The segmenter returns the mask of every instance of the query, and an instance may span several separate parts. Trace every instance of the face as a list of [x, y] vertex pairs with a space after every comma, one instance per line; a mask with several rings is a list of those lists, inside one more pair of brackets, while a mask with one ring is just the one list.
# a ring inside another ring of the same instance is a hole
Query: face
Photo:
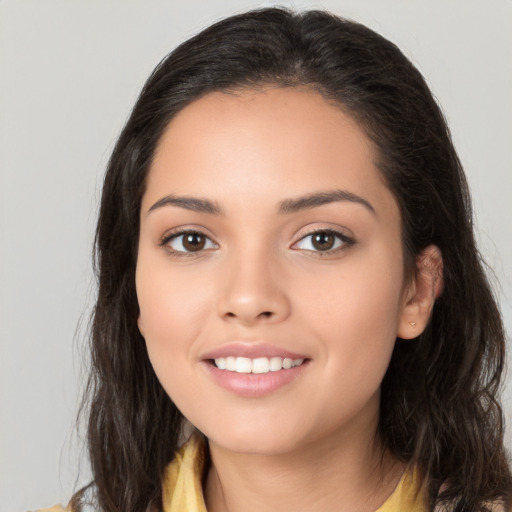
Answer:
[[141, 206], [136, 286], [140, 309], [139, 328], [147, 343], [149, 357], [160, 382], [182, 413], [216, 445], [242, 453], [282, 453], [335, 436], [375, 434], [379, 408], [379, 391], [404, 314], [407, 291], [404, 280], [400, 217], [397, 203], [378, 173], [373, 146], [356, 122], [312, 91], [289, 88], [267, 88], [234, 94], [212, 93], [186, 107], [170, 122], [158, 146]]

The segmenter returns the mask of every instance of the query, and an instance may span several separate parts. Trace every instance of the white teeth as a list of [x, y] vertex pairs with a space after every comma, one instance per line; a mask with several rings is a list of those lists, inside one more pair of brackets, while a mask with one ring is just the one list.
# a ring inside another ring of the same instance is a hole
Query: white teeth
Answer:
[[252, 361], [252, 373], [268, 373], [270, 370], [270, 363], [269, 359], [265, 357], [260, 357], [262, 358], [257, 358]]
[[226, 358], [219, 358], [215, 360], [215, 363], [218, 368], [224, 370], [226, 369]]
[[216, 367], [222, 370], [232, 371], [238, 373], [249, 373], [260, 374], [267, 373], [271, 371], [278, 371], [284, 369], [289, 369], [301, 365], [304, 361], [304, 359], [300, 359], [292, 360], [291, 358], [271, 357], [272, 358], [263, 357], [252, 359], [244, 357], [236, 357], [231, 356], [224, 358], [223, 357], [214, 359]]
[[270, 371], [278, 371], [282, 369], [282, 358], [280, 357], [273, 357], [271, 358], [270, 359]]
[[237, 357], [236, 360], [235, 368], [235, 372], [240, 373], [251, 373], [252, 369], [252, 363], [251, 359], [242, 357]]

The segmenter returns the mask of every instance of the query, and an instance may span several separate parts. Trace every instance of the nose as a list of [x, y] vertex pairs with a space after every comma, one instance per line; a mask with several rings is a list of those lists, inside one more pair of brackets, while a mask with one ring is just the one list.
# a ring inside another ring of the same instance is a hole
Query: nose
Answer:
[[230, 259], [226, 264], [226, 271], [218, 276], [221, 280], [223, 290], [218, 302], [218, 313], [226, 321], [247, 326], [251, 326], [263, 323], [277, 323], [287, 318], [290, 313], [290, 301], [285, 290], [284, 275], [268, 255], [257, 256], [253, 253], [249, 255], [239, 255]]

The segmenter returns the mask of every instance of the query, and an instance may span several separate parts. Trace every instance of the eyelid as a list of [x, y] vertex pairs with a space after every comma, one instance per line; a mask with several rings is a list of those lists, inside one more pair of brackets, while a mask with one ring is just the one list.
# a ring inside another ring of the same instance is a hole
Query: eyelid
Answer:
[[[348, 235], [342, 230], [329, 227], [324, 228], [315, 228], [300, 234], [298, 239], [291, 247], [292, 249], [305, 251], [313, 254], [324, 255], [332, 254], [349, 248], [357, 242], [353, 237]], [[306, 239], [320, 233], [327, 233], [333, 235], [342, 243], [332, 248], [324, 251], [312, 249], [306, 249], [297, 247], [298, 244]]]
[[[192, 226], [181, 226], [166, 232], [159, 241], [159, 245], [163, 247], [171, 254], [177, 256], [198, 256], [203, 253], [219, 247], [218, 243], [214, 241], [212, 236], [208, 235], [203, 228]], [[183, 251], [172, 248], [169, 244], [171, 241], [188, 234], [197, 234], [206, 238], [214, 247], [209, 247], [203, 248], [197, 251], [189, 251], [183, 250]]]

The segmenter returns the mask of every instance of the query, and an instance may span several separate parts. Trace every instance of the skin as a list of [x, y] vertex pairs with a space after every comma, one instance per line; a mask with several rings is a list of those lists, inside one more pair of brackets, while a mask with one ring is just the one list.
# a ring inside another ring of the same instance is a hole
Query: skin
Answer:
[[[414, 279], [405, 283], [400, 214], [396, 200], [386, 186], [375, 164], [376, 154], [371, 142], [353, 119], [315, 93], [305, 89], [268, 87], [229, 94], [212, 92], [183, 109], [169, 124], [156, 151], [142, 202], [136, 285], [140, 308], [139, 327], [147, 343], [149, 356], [160, 382], [187, 419], [208, 437], [212, 462], [204, 488], [208, 511], [323, 510], [372, 511], [382, 504], [395, 487], [404, 469], [380, 444], [376, 434], [380, 402], [380, 387], [397, 337], [414, 338], [425, 328], [439, 286], [440, 253], [433, 245], [420, 256], [421, 265]], [[266, 343], [307, 356], [307, 364], [297, 379], [262, 397], [244, 397], [218, 386], [207, 370], [203, 355], [235, 340], [248, 345]], [[279, 205], [316, 193], [342, 190], [362, 200], [333, 200], [325, 204], [283, 212]], [[311, 232], [334, 230], [341, 234], [333, 251], [318, 250], [312, 243]], [[179, 232], [194, 230], [206, 236], [203, 250], [185, 252]], [[192, 203], [164, 201], [169, 196], [206, 199], [221, 212], [191, 210]]]

